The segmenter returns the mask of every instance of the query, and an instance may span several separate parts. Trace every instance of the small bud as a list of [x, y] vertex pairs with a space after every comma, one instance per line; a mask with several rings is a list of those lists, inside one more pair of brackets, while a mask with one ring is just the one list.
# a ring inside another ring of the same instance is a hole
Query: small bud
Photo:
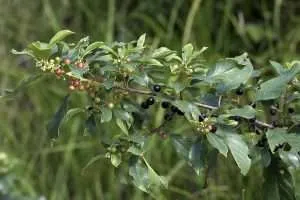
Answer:
[[114, 104], [113, 103], [109, 103], [108, 106], [110, 109], [114, 108]]

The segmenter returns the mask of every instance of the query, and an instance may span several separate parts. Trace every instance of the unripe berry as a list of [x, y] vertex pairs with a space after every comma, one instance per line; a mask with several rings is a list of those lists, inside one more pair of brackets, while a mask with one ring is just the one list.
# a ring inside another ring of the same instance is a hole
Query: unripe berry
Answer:
[[74, 89], [75, 91], [75, 88], [72, 84], [71, 86], [70, 84], [69, 89], [73, 91]]
[[114, 104], [113, 103], [109, 103], [108, 106], [110, 109], [114, 108]]
[[78, 64], [77, 62], [77, 67], [81, 69], [84, 68], [85, 64], [83, 62], [79, 62]]

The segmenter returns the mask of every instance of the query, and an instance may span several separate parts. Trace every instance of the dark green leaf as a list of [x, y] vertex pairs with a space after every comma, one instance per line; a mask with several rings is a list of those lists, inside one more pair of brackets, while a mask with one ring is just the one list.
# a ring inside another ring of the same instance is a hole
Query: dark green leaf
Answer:
[[90, 115], [86, 121], [85, 125], [88, 132], [90, 134], [94, 136], [97, 134], [97, 125], [96, 120], [94, 115], [91, 115], [91, 117]]
[[109, 122], [112, 118], [112, 113], [111, 109], [108, 108], [103, 106], [103, 108], [102, 106], [100, 110], [101, 112], [101, 121], [102, 123], [107, 122]]
[[59, 135], [59, 128], [62, 121], [66, 114], [68, 109], [69, 95], [67, 95], [64, 99], [61, 105], [50, 122], [49, 122], [47, 126], [47, 130], [48, 134], [51, 138], [56, 137]]
[[207, 149], [207, 145], [205, 141], [203, 140], [199, 140], [193, 144], [190, 149], [189, 154], [189, 161], [191, 165], [197, 174], [198, 175], [200, 175], [201, 170], [204, 169], [206, 163]]
[[270, 163], [269, 167], [264, 170], [264, 175], [265, 181], [263, 187], [264, 195], [264, 199], [277, 200], [296, 200], [295, 195], [295, 191], [292, 177], [286, 166], [277, 158], [272, 158], [271, 165]]
[[228, 111], [228, 114], [231, 116], [239, 116], [243, 118], [250, 119], [254, 118], [255, 116], [256, 111], [255, 110], [252, 106], [247, 105], [241, 108], [235, 108], [231, 110]]
[[94, 50], [100, 47], [105, 43], [101, 42], [95, 42], [91, 44], [85, 49], [85, 51], [83, 53], [82, 57], [84, 57], [89, 54]]

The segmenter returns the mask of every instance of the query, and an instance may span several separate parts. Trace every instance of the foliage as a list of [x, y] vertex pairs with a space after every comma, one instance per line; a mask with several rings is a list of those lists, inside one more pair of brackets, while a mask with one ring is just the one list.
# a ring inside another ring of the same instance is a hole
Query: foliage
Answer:
[[[151, 49], [145, 43], [145, 34], [141, 36], [135, 41], [126, 43], [122, 42], [114, 42], [110, 44], [100, 41], [90, 42], [89, 37], [84, 37], [76, 44], [64, 42], [65, 37], [73, 33], [64, 29], [51, 38], [49, 43], [35, 42], [31, 44], [24, 50], [19, 52], [13, 49], [13, 53], [29, 55], [35, 60], [37, 68], [46, 74], [53, 74], [57, 79], [61, 79], [67, 82], [70, 93], [64, 99], [60, 107], [48, 125], [49, 138], [60, 138], [59, 129], [72, 116], [83, 113], [83, 121], [85, 132], [100, 140], [106, 151], [105, 157], [110, 159], [112, 165], [117, 168], [128, 167], [127, 180], [131, 180], [136, 187], [154, 197], [159, 195], [161, 189], [168, 188], [167, 178], [158, 174], [151, 166], [151, 162], [147, 158], [149, 141], [153, 136], [158, 135], [163, 139], [170, 137], [176, 150], [188, 163], [194, 169], [195, 173], [204, 177], [204, 185], [207, 170], [213, 167], [208, 160], [208, 155], [217, 150], [226, 157], [229, 151], [243, 175], [247, 174], [254, 160], [260, 160], [265, 169], [266, 181], [266, 188], [277, 187], [277, 199], [295, 199], [293, 183], [289, 176], [283, 182], [289, 186], [288, 191], [281, 185], [270, 186], [268, 182], [277, 171], [270, 165], [275, 165], [282, 160], [286, 165], [280, 165], [280, 169], [288, 173], [287, 168], [291, 164], [290, 157], [299, 159], [299, 122], [297, 113], [291, 111], [298, 106], [299, 78], [300, 66], [297, 62], [284, 66], [271, 61], [271, 67], [258, 68], [253, 65], [246, 53], [236, 57], [221, 59], [212, 64], [208, 64], [203, 57], [206, 47], [199, 50], [194, 49], [193, 44], [185, 44], [180, 54], [166, 47]], [[69, 96], [76, 92], [87, 94], [90, 104], [73, 108], [69, 108]], [[165, 113], [164, 118], [159, 126], [154, 126], [149, 123], [149, 116], [163, 109], [152, 105], [159, 103], [163, 108]], [[172, 129], [172, 124], [177, 122], [184, 124], [185, 129], [181, 131]], [[107, 130], [105, 127], [117, 127], [116, 131], [110, 131], [106, 134], [101, 134]], [[258, 153], [264, 151], [264, 157]], [[267, 74], [271, 71], [272, 75]]]

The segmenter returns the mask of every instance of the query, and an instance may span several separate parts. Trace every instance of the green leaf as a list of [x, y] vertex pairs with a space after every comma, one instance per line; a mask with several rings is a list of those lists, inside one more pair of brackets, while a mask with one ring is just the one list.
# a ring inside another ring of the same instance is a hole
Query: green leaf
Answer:
[[152, 168], [145, 158], [143, 158], [144, 161], [148, 169], [148, 175], [151, 182], [151, 184], [153, 184], [159, 186], [164, 186], [167, 190], [168, 186], [168, 181], [163, 177], [158, 175]]
[[97, 134], [97, 124], [95, 118], [95, 116], [94, 115], [90, 115], [86, 121], [85, 124], [86, 130], [87, 128], [88, 133], [94, 136]]
[[39, 59], [46, 59], [50, 56], [51, 52], [51, 45], [50, 47], [47, 43], [43, 43], [38, 41], [36, 42], [34, 42], [27, 47], [27, 50], [31, 52], [31, 54], [35, 57]]
[[290, 70], [281, 74], [277, 77], [271, 79], [261, 84], [260, 89], [257, 91], [256, 96], [256, 101], [268, 100], [273, 99], [280, 97], [283, 91], [287, 86], [288, 83], [294, 78], [296, 74], [300, 72], [300, 67], [296, 66]]
[[284, 67], [279, 63], [274, 61], [270, 61], [271, 66], [274, 68], [277, 73], [278, 75], [279, 73], [279, 75], [284, 73], [285, 71], [286, 73], [286, 69], [284, 69]]
[[127, 151], [128, 152], [134, 155], [138, 156], [142, 156], [143, 154], [143, 153], [142, 149], [139, 148], [133, 145], [129, 147]]
[[207, 149], [207, 145], [204, 140], [197, 140], [191, 147], [189, 153], [189, 161], [191, 165], [195, 171], [197, 175], [200, 175], [201, 170], [204, 169], [206, 162]]
[[215, 148], [223, 155], [227, 158], [228, 148], [225, 142], [224, 138], [223, 138], [216, 133], [217, 134], [210, 133], [206, 135], [209, 143]]
[[174, 51], [172, 51], [169, 49], [165, 47], [161, 47], [159, 48], [154, 50], [152, 54], [152, 58], [161, 58], [165, 57], [174, 53]]
[[139, 189], [147, 193], [151, 191], [147, 190], [149, 189], [149, 182], [148, 171], [142, 164], [137, 156], [133, 156], [135, 157], [131, 157], [129, 161], [129, 174], [133, 179], [133, 184]]
[[199, 115], [201, 114], [199, 108], [195, 105], [194, 104], [187, 101], [180, 100], [176, 100], [172, 102], [173, 105], [177, 107], [183, 112], [184, 112], [186, 117], [190, 120], [194, 120], [198, 121]]
[[295, 194], [295, 190], [293, 182], [292, 176], [289, 171], [288, 172], [287, 166], [282, 163], [279, 158], [272, 158], [271, 165], [270, 163], [269, 167], [264, 170], [264, 178], [265, 180], [263, 186], [264, 195], [264, 199], [277, 200], [296, 200]]
[[188, 64], [190, 61], [193, 54], [193, 49], [194, 51], [193, 45], [189, 43], [190, 44], [186, 44], [182, 49], [182, 58], [184, 63]]
[[242, 174], [245, 175], [247, 174], [250, 168], [251, 164], [251, 160], [248, 156], [249, 154], [249, 150], [247, 145], [243, 140], [240, 135], [230, 133], [226, 133], [226, 142], [230, 150], [233, 157], [241, 171]]
[[110, 155], [111, 162], [114, 167], [118, 167], [121, 163], [122, 161], [122, 157], [121, 153], [115, 153]]
[[180, 136], [171, 136], [172, 142], [175, 149], [177, 153], [178, 154], [183, 157], [186, 161], [189, 161], [189, 149], [191, 145], [191, 141], [189, 141]]
[[108, 122], [112, 119], [112, 113], [111, 109], [108, 108], [103, 106], [103, 108], [102, 106], [100, 110], [101, 112], [101, 123]]
[[92, 51], [104, 45], [104, 43], [102, 42], [95, 42], [91, 44], [85, 49], [85, 51], [83, 53], [82, 57], [84, 57], [91, 53]]
[[68, 36], [73, 34], [75, 33], [69, 30], [62, 30], [58, 32], [50, 39], [49, 45], [52, 45], [62, 40]]
[[129, 135], [128, 129], [126, 125], [122, 119], [118, 118], [116, 118], [116, 123], [118, 126], [123, 132], [124, 133], [127, 135]]
[[12, 49], [11, 52], [12, 54], [19, 55], [27, 55], [33, 58], [35, 57], [33, 53], [27, 49], [21, 50], [23, 51], [18, 51], [14, 49]]
[[59, 127], [61, 123], [67, 112], [67, 110], [69, 99], [70, 96], [68, 94], [64, 99], [61, 105], [50, 122], [49, 122], [47, 126], [47, 130], [48, 134], [51, 138], [59, 136]]
[[85, 111], [84, 109], [80, 108], [71, 108], [73, 109], [69, 109], [65, 115], [59, 127], [58, 133], [60, 133], [60, 128], [62, 125], [66, 123], [75, 116], [81, 113], [84, 113]]
[[144, 34], [140, 36], [137, 41], [137, 47], [139, 48], [143, 48], [144, 46], [146, 35], [147, 34]]
[[231, 110], [228, 111], [228, 114], [232, 116], [239, 116], [243, 118], [250, 119], [254, 118], [256, 113], [256, 110], [251, 106], [247, 105], [241, 108], [235, 108]]
[[288, 143], [291, 147], [290, 153], [291, 152], [296, 153], [300, 151], [300, 134], [291, 133], [287, 133], [287, 130], [284, 128], [277, 128], [273, 129], [269, 129], [266, 134], [268, 141], [269, 146], [271, 151], [274, 153], [275, 153], [275, 151], [276, 147], [285, 143]]

